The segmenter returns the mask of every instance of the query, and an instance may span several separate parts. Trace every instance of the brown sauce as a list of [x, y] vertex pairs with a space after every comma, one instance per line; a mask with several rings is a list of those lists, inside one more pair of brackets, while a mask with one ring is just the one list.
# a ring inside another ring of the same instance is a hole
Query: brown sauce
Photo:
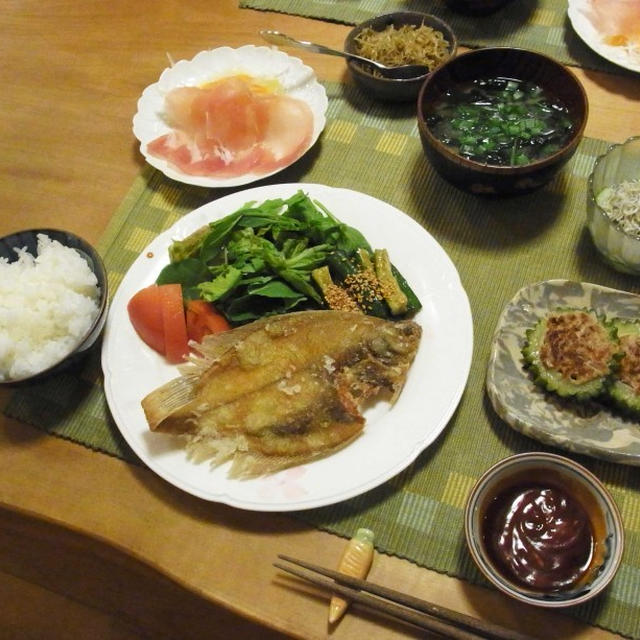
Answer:
[[511, 581], [532, 589], [548, 592], [567, 590], [580, 583], [589, 571], [595, 550], [594, 532], [588, 515], [581, 503], [558, 486], [541, 481], [516, 485], [497, 495], [491, 502], [483, 518], [483, 540], [489, 554], [504, 577]]

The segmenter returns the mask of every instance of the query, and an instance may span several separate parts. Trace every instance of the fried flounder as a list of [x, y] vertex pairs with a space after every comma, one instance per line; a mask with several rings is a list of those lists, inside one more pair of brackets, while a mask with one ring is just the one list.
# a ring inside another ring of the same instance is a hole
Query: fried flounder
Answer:
[[141, 401], [151, 431], [185, 435], [190, 454], [197, 460], [209, 458], [214, 465], [232, 459], [230, 474], [234, 476], [257, 475], [270, 472], [328, 454], [350, 442], [362, 431], [365, 421], [361, 411], [366, 402], [383, 395], [391, 402], [395, 401], [404, 384], [408, 370], [415, 356], [421, 336], [421, 327], [413, 321], [392, 322], [359, 313], [336, 311], [305, 311], [266, 318], [215, 336], [207, 336], [189, 362], [181, 367], [181, 375], [151, 393]]

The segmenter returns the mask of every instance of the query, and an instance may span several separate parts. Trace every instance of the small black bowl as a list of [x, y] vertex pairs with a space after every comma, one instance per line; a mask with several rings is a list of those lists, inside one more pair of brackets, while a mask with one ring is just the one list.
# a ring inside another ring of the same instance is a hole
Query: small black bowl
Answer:
[[0, 257], [12, 262], [18, 259], [18, 255], [15, 250], [24, 248], [32, 255], [37, 255], [37, 238], [39, 234], [43, 234], [67, 247], [74, 249], [86, 262], [95, 275], [100, 293], [98, 304], [98, 314], [77, 346], [69, 353], [46, 369], [22, 378], [12, 378], [0, 382], [0, 386], [10, 387], [28, 384], [60, 372], [75, 363], [85, 355], [98, 339], [105, 325], [107, 316], [108, 298], [108, 285], [106, 269], [99, 253], [87, 241], [72, 233], [57, 229], [43, 228], [20, 231], [4, 237], [0, 239]]
[[[423, 83], [430, 73], [425, 73], [415, 77], [399, 79], [382, 77], [375, 75], [365, 66], [349, 59], [347, 65], [357, 85], [377, 99], [396, 102], [406, 102], [415, 100]], [[344, 48], [347, 53], [358, 54], [356, 38], [364, 29], [370, 28], [376, 31], [383, 31], [392, 24], [396, 29], [406, 25], [422, 26], [422, 24], [442, 33], [449, 44], [449, 58], [455, 55], [457, 48], [457, 39], [451, 27], [445, 22], [433, 15], [417, 12], [394, 12], [373, 18], [359, 24], [350, 31], [345, 41]]]
[[513, 0], [445, 0], [445, 3], [453, 10], [463, 14], [475, 16], [484, 16], [495, 12]]
[[[505, 47], [494, 47], [474, 50], [461, 54], [446, 62], [429, 75], [421, 88], [417, 105], [418, 129], [425, 154], [439, 174], [458, 188], [478, 194], [497, 195], [525, 194], [546, 184], [574, 154], [583, 136], [588, 116], [588, 101], [585, 91], [575, 75], [568, 68], [545, 55], [524, 49]], [[487, 76], [529, 81], [539, 86], [548, 94], [559, 100], [567, 107], [569, 115], [575, 126], [571, 135], [562, 148], [545, 158], [520, 166], [501, 166], [482, 163], [463, 157], [439, 140], [430, 130], [428, 119], [434, 107], [446, 93], [456, 86]]]

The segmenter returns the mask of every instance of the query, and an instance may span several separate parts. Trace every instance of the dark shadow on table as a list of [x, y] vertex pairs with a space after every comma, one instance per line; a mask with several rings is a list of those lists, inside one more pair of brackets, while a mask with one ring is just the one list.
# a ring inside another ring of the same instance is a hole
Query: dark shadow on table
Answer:
[[627, 490], [636, 491], [640, 489], [640, 479], [637, 475], [635, 466], [623, 465], [567, 450], [540, 442], [521, 433], [512, 428], [508, 423], [501, 419], [495, 411], [488, 395], [485, 390], [483, 400], [483, 407], [488, 420], [494, 433], [513, 454], [535, 451], [541, 451], [558, 454], [572, 459], [588, 469], [603, 480], [613, 482], [619, 487]]
[[[185, 214], [206, 203], [243, 190], [274, 184], [295, 183], [302, 182], [320, 156], [322, 149], [322, 134], [314, 145], [300, 158], [291, 165], [272, 175], [257, 179], [242, 185], [226, 187], [206, 187], [190, 185], [165, 176], [158, 170], [148, 165], [142, 158], [141, 167], [144, 171], [148, 190], [158, 191], [161, 186], [170, 185], [175, 185], [183, 191], [182, 201], [191, 203], [191, 208], [187, 210]], [[135, 153], [139, 155], [136, 145]]]
[[436, 173], [425, 156], [421, 154], [415, 157], [407, 180], [417, 211], [424, 200], [426, 184], [438, 197], [440, 203], [446, 202], [446, 206], [432, 207], [428, 199], [421, 213], [421, 222], [426, 229], [439, 240], [462, 243], [468, 246], [499, 250], [525, 244], [544, 232], [551, 225], [562, 210], [566, 190], [567, 176], [562, 171], [548, 184], [534, 192], [524, 195], [498, 197], [482, 196], [464, 192], [454, 187]]
[[[362, 113], [373, 114], [377, 118], [384, 119], [389, 121], [400, 120], [413, 120], [416, 116], [416, 104], [417, 98], [413, 100], [396, 102], [376, 99], [353, 81], [349, 72], [345, 69], [339, 85], [336, 85], [340, 95], [338, 97], [345, 100], [351, 108]], [[330, 92], [327, 93], [330, 100], [332, 96]]]
[[[450, 24], [456, 34], [459, 45], [477, 48], [479, 40], [490, 40], [496, 32], [496, 27], [500, 28], [499, 36], [496, 34], [496, 40], [504, 41], [505, 37], [517, 32], [524, 25], [528, 24], [538, 5], [538, 0], [518, 0], [509, 2], [491, 13], [483, 15], [466, 14], [448, 7], [445, 2], [434, 3], [433, 7], [428, 8], [428, 12], [437, 15]], [[416, 1], [409, 0], [406, 4], [414, 10], [425, 11], [424, 6], [419, 7]]]
[[[622, 273], [606, 265], [596, 248], [586, 225], [586, 219], [580, 235], [576, 249], [581, 282], [589, 282], [633, 293], [640, 293], [640, 281], [637, 276]], [[603, 276], [603, 269], [606, 270]]]

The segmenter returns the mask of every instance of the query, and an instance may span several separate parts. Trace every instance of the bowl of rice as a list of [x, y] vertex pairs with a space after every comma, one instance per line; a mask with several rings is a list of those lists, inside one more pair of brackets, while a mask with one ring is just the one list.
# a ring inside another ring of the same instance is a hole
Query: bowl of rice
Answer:
[[611, 145], [606, 152], [595, 161], [593, 170], [588, 180], [587, 199], [587, 226], [596, 248], [605, 262], [620, 272], [636, 275], [640, 275], [640, 135], [627, 139], [624, 143]]
[[406, 11], [399, 11], [378, 16], [359, 24], [348, 33], [344, 47], [345, 51], [371, 59], [389, 66], [398, 66], [408, 64], [420, 64], [428, 66], [428, 71], [418, 76], [406, 78], [395, 78], [383, 77], [371, 66], [357, 61], [349, 60], [347, 66], [356, 84], [365, 92], [377, 99], [392, 102], [406, 102], [416, 100], [422, 84], [433, 70], [455, 55], [457, 48], [457, 39], [451, 27], [438, 17], [425, 13]]
[[101, 334], [106, 318], [108, 291], [106, 271], [100, 255], [88, 242], [70, 232], [54, 229], [33, 229], [14, 233], [0, 239], [0, 385], [6, 386], [30, 383], [63, 370], [84, 356]]

